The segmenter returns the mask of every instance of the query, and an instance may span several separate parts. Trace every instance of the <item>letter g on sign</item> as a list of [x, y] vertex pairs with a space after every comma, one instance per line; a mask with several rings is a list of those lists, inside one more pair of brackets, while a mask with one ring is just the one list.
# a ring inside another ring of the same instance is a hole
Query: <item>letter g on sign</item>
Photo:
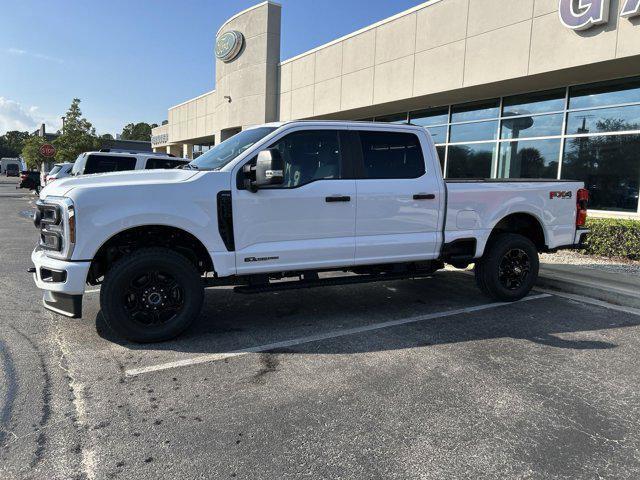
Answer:
[[594, 25], [605, 23], [609, 20], [609, 6], [610, 0], [559, 0], [559, 14], [561, 22], [568, 28], [575, 30], [584, 30], [589, 28]]

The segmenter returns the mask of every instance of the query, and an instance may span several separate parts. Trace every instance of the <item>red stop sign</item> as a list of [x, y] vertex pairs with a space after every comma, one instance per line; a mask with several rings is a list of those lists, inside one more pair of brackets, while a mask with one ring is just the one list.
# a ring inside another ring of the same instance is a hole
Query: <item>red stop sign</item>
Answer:
[[40, 147], [39, 151], [42, 156], [47, 157], [53, 157], [55, 154], [55, 148], [50, 144], [44, 144]]

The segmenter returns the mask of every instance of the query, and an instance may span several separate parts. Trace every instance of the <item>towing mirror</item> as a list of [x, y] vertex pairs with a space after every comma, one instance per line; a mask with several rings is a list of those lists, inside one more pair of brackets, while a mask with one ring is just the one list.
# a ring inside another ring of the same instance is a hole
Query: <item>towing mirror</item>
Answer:
[[256, 189], [274, 185], [279, 185], [283, 183], [284, 163], [279, 150], [275, 149], [269, 149], [258, 152], [255, 170], [255, 180], [254, 184]]

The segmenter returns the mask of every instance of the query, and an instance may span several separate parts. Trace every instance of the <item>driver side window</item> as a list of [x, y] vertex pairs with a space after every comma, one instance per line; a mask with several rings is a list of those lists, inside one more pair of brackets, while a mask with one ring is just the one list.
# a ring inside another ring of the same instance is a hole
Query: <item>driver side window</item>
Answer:
[[282, 138], [270, 147], [279, 150], [284, 162], [284, 180], [281, 188], [293, 188], [301, 186], [316, 180], [327, 179], [341, 179], [341, 163], [340, 144], [337, 130], [307, 130], [294, 132]]

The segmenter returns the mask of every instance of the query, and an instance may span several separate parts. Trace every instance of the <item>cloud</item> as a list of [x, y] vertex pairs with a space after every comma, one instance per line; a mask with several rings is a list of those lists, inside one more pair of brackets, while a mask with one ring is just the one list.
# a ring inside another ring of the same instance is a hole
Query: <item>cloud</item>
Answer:
[[12, 130], [28, 131], [31, 132], [39, 128], [41, 123], [45, 123], [47, 127], [47, 132], [54, 132], [61, 128], [61, 120], [53, 116], [42, 114], [36, 106], [25, 107], [15, 101], [0, 96], [0, 135]]
[[35, 52], [29, 52], [29, 51], [17, 48], [9, 48], [5, 50], [8, 54], [16, 56], [24, 56], [46, 61], [52, 62], [60, 64], [64, 63], [64, 60], [59, 58]]

